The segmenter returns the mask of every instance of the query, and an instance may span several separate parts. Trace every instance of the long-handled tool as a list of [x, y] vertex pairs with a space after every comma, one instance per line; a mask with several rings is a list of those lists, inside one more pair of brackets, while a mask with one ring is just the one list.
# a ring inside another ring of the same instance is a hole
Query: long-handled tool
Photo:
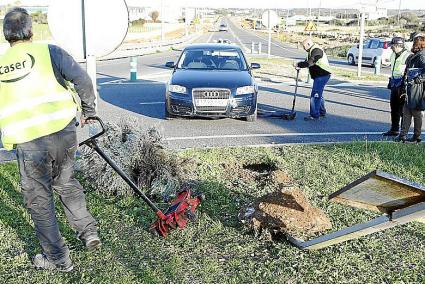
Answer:
[[290, 113], [287, 113], [283, 114], [282, 118], [285, 120], [294, 120], [296, 116], [295, 107], [297, 95], [298, 86], [298, 82], [300, 69], [298, 67], [296, 70], [296, 82], [294, 95], [293, 100], [292, 108]]
[[186, 188], [179, 192], [176, 199], [172, 201], [170, 207], [163, 213], [137, 186], [116, 164], [116, 163], [107, 156], [98, 146], [96, 139], [106, 132], [106, 127], [100, 118], [96, 117], [91, 117], [87, 120], [96, 120], [101, 124], [102, 131], [87, 139], [80, 143], [78, 146], [85, 145], [93, 149], [118, 173], [140, 198], [148, 204], [150, 208], [154, 211], [158, 218], [158, 220], [152, 224], [150, 228], [152, 232], [159, 234], [161, 236], [166, 237], [170, 230], [177, 228], [184, 228], [189, 220], [193, 220], [195, 216], [195, 212], [196, 208], [204, 198], [203, 194], [191, 197], [192, 193], [190, 189]]
[[297, 93], [298, 87], [299, 74], [300, 70], [296, 68], [296, 77], [295, 82], [296, 80], [295, 90], [293, 99], [292, 108], [290, 112], [276, 111], [271, 111], [259, 110], [259, 115], [263, 117], [272, 118], [278, 118], [286, 120], [294, 120], [296, 116], [295, 106], [296, 102]]

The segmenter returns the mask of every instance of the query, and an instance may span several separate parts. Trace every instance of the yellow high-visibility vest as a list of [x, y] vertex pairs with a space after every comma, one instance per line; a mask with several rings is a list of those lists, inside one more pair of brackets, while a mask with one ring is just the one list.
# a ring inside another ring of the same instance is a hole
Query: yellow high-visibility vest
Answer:
[[318, 65], [321, 68], [325, 70], [330, 73], [331, 73], [331, 68], [326, 54], [322, 47], [316, 44], [312, 44], [314, 45], [309, 49], [308, 56], [309, 59], [311, 56], [312, 51], [317, 48], [318, 48], [323, 51], [323, 56], [314, 64]]
[[401, 55], [396, 58], [398, 59], [395, 59], [395, 52], [392, 52], [390, 59], [391, 65], [392, 74], [390, 75], [394, 78], [401, 78], [404, 74], [404, 73], [406, 66], [406, 60], [409, 55], [409, 52], [406, 50], [404, 50]]
[[43, 136], [57, 132], [65, 128], [76, 115], [77, 105], [74, 96], [68, 90], [58, 83], [53, 70], [48, 44], [37, 44], [28, 42], [17, 44], [8, 49], [3, 56], [0, 56], [0, 126], [2, 143], [6, 149], [11, 150], [14, 144], [18, 144], [30, 141]]

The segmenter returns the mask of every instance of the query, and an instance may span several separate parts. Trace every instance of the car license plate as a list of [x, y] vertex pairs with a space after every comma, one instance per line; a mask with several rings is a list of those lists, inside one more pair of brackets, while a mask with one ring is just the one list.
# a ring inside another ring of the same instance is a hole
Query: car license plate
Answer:
[[228, 102], [228, 99], [197, 99], [196, 101], [195, 99], [196, 106], [227, 106]]

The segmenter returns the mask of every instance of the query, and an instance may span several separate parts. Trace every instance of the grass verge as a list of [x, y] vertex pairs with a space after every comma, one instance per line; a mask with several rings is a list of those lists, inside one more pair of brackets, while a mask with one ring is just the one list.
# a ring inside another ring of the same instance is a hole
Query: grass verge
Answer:
[[[277, 79], [283, 77], [295, 78], [296, 72], [293, 66], [294, 60], [287, 59], [283, 58], [274, 58], [268, 59], [265, 57], [256, 57], [252, 56], [247, 58], [251, 62], [261, 63], [261, 69], [255, 70], [256, 76], [263, 79]], [[357, 70], [337, 67], [332, 64], [332, 78], [344, 81], [360, 81], [358, 80], [367, 81], [380, 81], [384, 82], [388, 81], [388, 75], [375, 75], [371, 73], [363, 72], [361, 78], [357, 78]], [[305, 68], [300, 70], [300, 78], [307, 78], [307, 69]]]
[[312, 252], [300, 251], [284, 240], [276, 242], [256, 238], [237, 221], [237, 214], [239, 209], [265, 193], [273, 191], [272, 187], [253, 179], [245, 179], [239, 176], [238, 171], [242, 165], [263, 164], [286, 171], [304, 192], [313, 205], [320, 207], [331, 219], [335, 230], [376, 217], [374, 213], [328, 202], [327, 195], [365, 174], [377, 168], [416, 182], [425, 183], [425, 145], [407, 145], [391, 143], [357, 143], [320, 146], [304, 145], [275, 148], [232, 148], [186, 151], [179, 154], [192, 159], [197, 165], [195, 174], [199, 182], [197, 189], [205, 193], [206, 199], [201, 209], [202, 214], [197, 222], [191, 224], [184, 230], [174, 231], [166, 240], [151, 236], [147, 229], [155, 217], [139, 199], [104, 197], [89, 191], [87, 197], [90, 208], [98, 221], [104, 245], [101, 250], [92, 254], [86, 252], [66, 223], [63, 212], [58, 206], [58, 214], [63, 234], [71, 248], [71, 253], [76, 270], [68, 274], [32, 270], [29, 258], [39, 251], [29, 216], [23, 208], [18, 185], [18, 171], [15, 163], [0, 165], [0, 278], [6, 283], [425, 283], [425, 261], [423, 254], [425, 247], [425, 224], [412, 223], [318, 251]]

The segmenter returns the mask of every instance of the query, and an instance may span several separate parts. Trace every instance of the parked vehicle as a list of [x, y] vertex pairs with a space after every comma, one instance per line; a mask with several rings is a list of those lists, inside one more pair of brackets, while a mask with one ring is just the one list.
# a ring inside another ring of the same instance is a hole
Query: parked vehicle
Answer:
[[228, 31], [228, 26], [226, 24], [222, 23], [221, 25], [220, 23], [219, 30], [220, 31]]
[[[384, 66], [390, 66], [390, 59], [392, 51], [390, 46], [391, 40], [390, 38], [380, 39], [382, 38], [372, 38], [365, 41], [363, 45], [363, 49], [362, 62], [364, 64], [370, 64], [373, 66], [377, 57], [380, 56], [381, 58], [381, 64]], [[358, 44], [350, 48], [347, 53], [347, 61], [349, 64], [354, 65], [358, 62], [359, 46]]]
[[218, 43], [231, 44], [231, 41], [227, 39], [225, 39], [220, 38], [214, 42], [217, 42]]
[[251, 70], [260, 68], [259, 64], [253, 62], [249, 65], [240, 47], [230, 44], [210, 43], [206, 44], [192, 44], [184, 49], [177, 62], [167, 62], [165, 66], [175, 69], [167, 86], [166, 94], [165, 113], [166, 119], [178, 116], [224, 117], [243, 118], [250, 122], [255, 121], [257, 117], [257, 98], [258, 88]]

